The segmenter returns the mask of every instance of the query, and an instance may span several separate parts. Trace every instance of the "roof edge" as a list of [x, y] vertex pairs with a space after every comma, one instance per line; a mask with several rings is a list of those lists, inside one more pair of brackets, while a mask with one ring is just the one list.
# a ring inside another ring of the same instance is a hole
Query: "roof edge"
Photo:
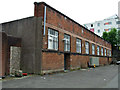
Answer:
[[19, 19], [9, 21], [1, 23], [0, 24], [4, 24], [13, 22], [25, 19], [32, 18], [35, 16], [30, 16], [28, 17], [27, 17]]

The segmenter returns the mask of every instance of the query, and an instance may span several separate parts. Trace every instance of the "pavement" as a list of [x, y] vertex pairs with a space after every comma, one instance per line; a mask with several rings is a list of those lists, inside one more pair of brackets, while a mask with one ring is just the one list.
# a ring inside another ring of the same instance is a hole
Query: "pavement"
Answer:
[[118, 88], [118, 65], [109, 65], [105, 66], [102, 66], [94, 68], [87, 69], [83, 69], [74, 71], [70, 71], [66, 73], [59, 73], [51, 75], [47, 75], [41, 76], [37, 75], [28, 77], [12, 79], [13, 80], [3, 80], [2, 83], [2, 87], [5, 88]]

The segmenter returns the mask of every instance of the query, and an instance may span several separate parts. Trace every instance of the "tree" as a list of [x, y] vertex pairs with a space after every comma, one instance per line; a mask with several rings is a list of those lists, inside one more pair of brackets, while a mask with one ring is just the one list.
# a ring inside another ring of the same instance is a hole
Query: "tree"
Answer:
[[113, 46], [117, 45], [118, 41], [117, 35], [117, 31], [116, 28], [112, 28], [110, 32], [106, 33], [108, 32], [104, 32], [102, 38], [103, 36], [103, 40], [104, 39], [112, 44], [112, 46]]
[[114, 28], [113, 27], [109, 33], [108, 31], [108, 40], [113, 46], [117, 45], [117, 30]]
[[108, 41], [108, 33], [107, 32], [103, 32], [103, 36], [102, 36], [104, 40]]
[[120, 45], [120, 30], [118, 30], [118, 36], [117, 37], [118, 41], [118, 45]]

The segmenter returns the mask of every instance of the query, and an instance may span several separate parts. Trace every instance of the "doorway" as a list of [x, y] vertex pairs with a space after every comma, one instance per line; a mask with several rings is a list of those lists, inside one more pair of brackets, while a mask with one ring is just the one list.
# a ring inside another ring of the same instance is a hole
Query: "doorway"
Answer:
[[15, 73], [15, 71], [20, 70], [20, 64], [21, 52], [21, 48], [19, 47], [11, 46], [10, 49], [10, 72], [8, 73], [13, 74]]
[[69, 53], [65, 53], [64, 56], [64, 70], [69, 70], [70, 68], [70, 54]]

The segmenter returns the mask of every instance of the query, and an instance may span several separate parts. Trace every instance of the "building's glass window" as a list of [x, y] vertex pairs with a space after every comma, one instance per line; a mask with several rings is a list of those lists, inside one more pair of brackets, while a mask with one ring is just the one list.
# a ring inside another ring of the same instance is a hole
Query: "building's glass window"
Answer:
[[64, 41], [65, 39], [64, 44], [64, 51], [70, 51], [70, 36], [65, 34], [64, 37]]
[[116, 24], [120, 24], [120, 21], [116, 21]]
[[106, 48], [104, 51], [106, 57]]
[[98, 33], [100, 33], [100, 30], [98, 30]]
[[89, 54], [89, 43], [87, 42], [85, 42], [85, 50], [86, 54]]
[[103, 57], [103, 48], [101, 48], [101, 54]]
[[107, 50], [107, 56], [111, 56], [111, 50]]
[[91, 27], [93, 27], [93, 24], [91, 24]]
[[99, 46], [97, 46], [97, 55], [99, 55]]
[[48, 49], [58, 50], [58, 32], [52, 29], [48, 29]]
[[96, 24], [99, 26], [100, 26], [100, 23]]
[[110, 49], [109, 56], [111, 56], [111, 51]]
[[96, 45], [92, 44], [92, 52], [93, 56], [95, 53], [95, 46]]
[[109, 50], [107, 50], [107, 56], [109, 56]]
[[113, 23], [111, 22], [108, 22], [104, 23], [104, 25], [111, 25]]
[[104, 29], [105, 32], [109, 31], [109, 29]]
[[76, 51], [77, 53], [81, 53], [81, 40], [80, 39], [76, 39]]
[[82, 29], [82, 35], [84, 32], [83, 27]]
[[112, 24], [112, 22], [109, 22], [109, 24]]

